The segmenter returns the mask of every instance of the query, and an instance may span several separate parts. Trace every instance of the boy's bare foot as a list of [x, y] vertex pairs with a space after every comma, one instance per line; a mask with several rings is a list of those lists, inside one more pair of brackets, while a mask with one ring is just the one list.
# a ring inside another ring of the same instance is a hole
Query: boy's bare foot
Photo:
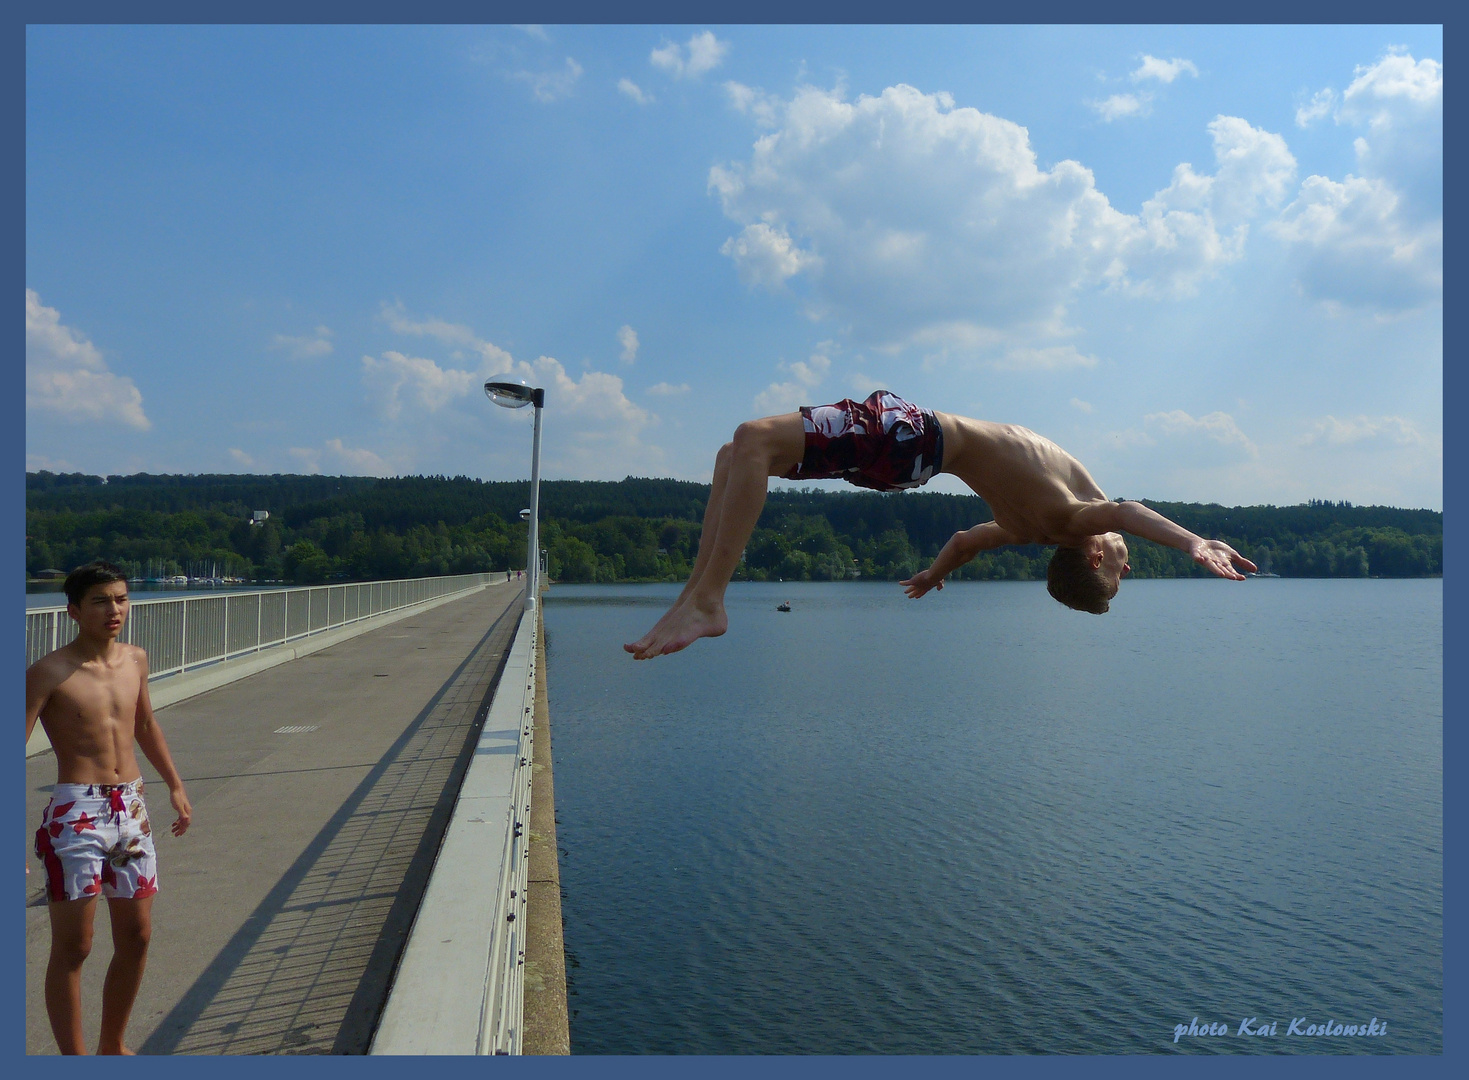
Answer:
[[707, 609], [691, 599], [672, 608], [649, 634], [632, 645], [624, 646], [637, 659], [641, 660], [680, 651], [700, 638], [720, 636], [726, 632], [728, 623], [726, 612], [721, 602]]
[[684, 603], [685, 597], [680, 596], [665, 612], [650, 630], [635, 642], [624, 644], [623, 649], [630, 653], [636, 654], [646, 649]]

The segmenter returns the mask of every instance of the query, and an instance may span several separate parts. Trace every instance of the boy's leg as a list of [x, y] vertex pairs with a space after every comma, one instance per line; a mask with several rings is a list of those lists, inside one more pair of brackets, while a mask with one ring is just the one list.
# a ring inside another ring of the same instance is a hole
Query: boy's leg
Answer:
[[624, 650], [635, 654], [643, 650], [663, 626], [671, 619], [701, 578], [706, 567], [717, 535], [733, 443], [726, 443], [717, 453], [710, 494], [706, 507], [696, 559], [687, 582], [674, 602], [651, 630], [636, 642], [624, 645]]
[[634, 654], [638, 660], [679, 651], [701, 637], [722, 635], [728, 625], [723, 604], [724, 592], [762, 510], [770, 476], [784, 474], [803, 459], [806, 433], [800, 412], [740, 424], [731, 445], [715, 535], [701, 535], [699, 575], [661, 627], [656, 627], [646, 644]]
[[101, 1031], [97, 1050], [97, 1054], [131, 1054], [124, 1044], [124, 1034], [143, 976], [151, 933], [151, 908], [154, 896], [141, 898], [108, 898], [114, 948], [114, 955], [104, 980]]
[[45, 1002], [58, 1049], [63, 1054], [85, 1054], [80, 995], [80, 971], [91, 949], [96, 897], [81, 900], [55, 901], [48, 904], [52, 934], [52, 941], [45, 981]]

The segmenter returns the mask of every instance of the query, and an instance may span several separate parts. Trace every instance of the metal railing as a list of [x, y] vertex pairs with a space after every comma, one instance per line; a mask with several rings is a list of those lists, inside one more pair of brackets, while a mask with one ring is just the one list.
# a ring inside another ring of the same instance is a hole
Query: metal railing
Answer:
[[[278, 646], [366, 619], [502, 580], [504, 572], [303, 587], [133, 601], [120, 640], [143, 647], [148, 652], [150, 680]], [[63, 604], [26, 611], [26, 666], [75, 639], [77, 628]]]

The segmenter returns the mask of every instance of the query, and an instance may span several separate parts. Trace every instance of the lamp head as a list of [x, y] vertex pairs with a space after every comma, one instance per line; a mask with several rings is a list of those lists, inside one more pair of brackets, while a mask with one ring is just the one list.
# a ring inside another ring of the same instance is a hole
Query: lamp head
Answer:
[[487, 396], [496, 404], [506, 408], [517, 409], [533, 404], [539, 407], [542, 402], [544, 391], [539, 388], [534, 388], [520, 380], [493, 380], [485, 381], [484, 388]]

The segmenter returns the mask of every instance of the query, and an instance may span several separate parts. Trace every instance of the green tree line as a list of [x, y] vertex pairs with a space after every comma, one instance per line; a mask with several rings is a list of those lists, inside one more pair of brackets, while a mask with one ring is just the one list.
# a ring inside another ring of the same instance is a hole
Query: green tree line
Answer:
[[[280, 475], [94, 476], [40, 472], [27, 475], [27, 573], [32, 576], [102, 557], [123, 564], [132, 574], [166, 576], [207, 565], [233, 577], [294, 583], [412, 577], [524, 568], [526, 531], [518, 512], [529, 503], [529, 483], [489, 483], [464, 477], [365, 478]], [[772, 491], [735, 577], [745, 580], [903, 579], [928, 563], [953, 533], [993, 516], [978, 496], [804, 489]], [[1197, 534], [1225, 540], [1259, 565], [1284, 577], [1422, 577], [1442, 574], [1442, 515], [1438, 512], [1315, 501], [1297, 506], [1232, 507], [1143, 501]], [[541, 541], [553, 580], [586, 582], [679, 581], [687, 577], [696, 555], [708, 485], [672, 480], [629, 478], [619, 482], [547, 481], [541, 487]], [[1025, 546], [984, 553], [953, 576], [973, 580], [1043, 580], [1051, 548]], [[1181, 552], [1129, 538], [1136, 577], [1199, 577], [1205, 573]], [[262, 524], [250, 524], [257, 509], [271, 513]]]

